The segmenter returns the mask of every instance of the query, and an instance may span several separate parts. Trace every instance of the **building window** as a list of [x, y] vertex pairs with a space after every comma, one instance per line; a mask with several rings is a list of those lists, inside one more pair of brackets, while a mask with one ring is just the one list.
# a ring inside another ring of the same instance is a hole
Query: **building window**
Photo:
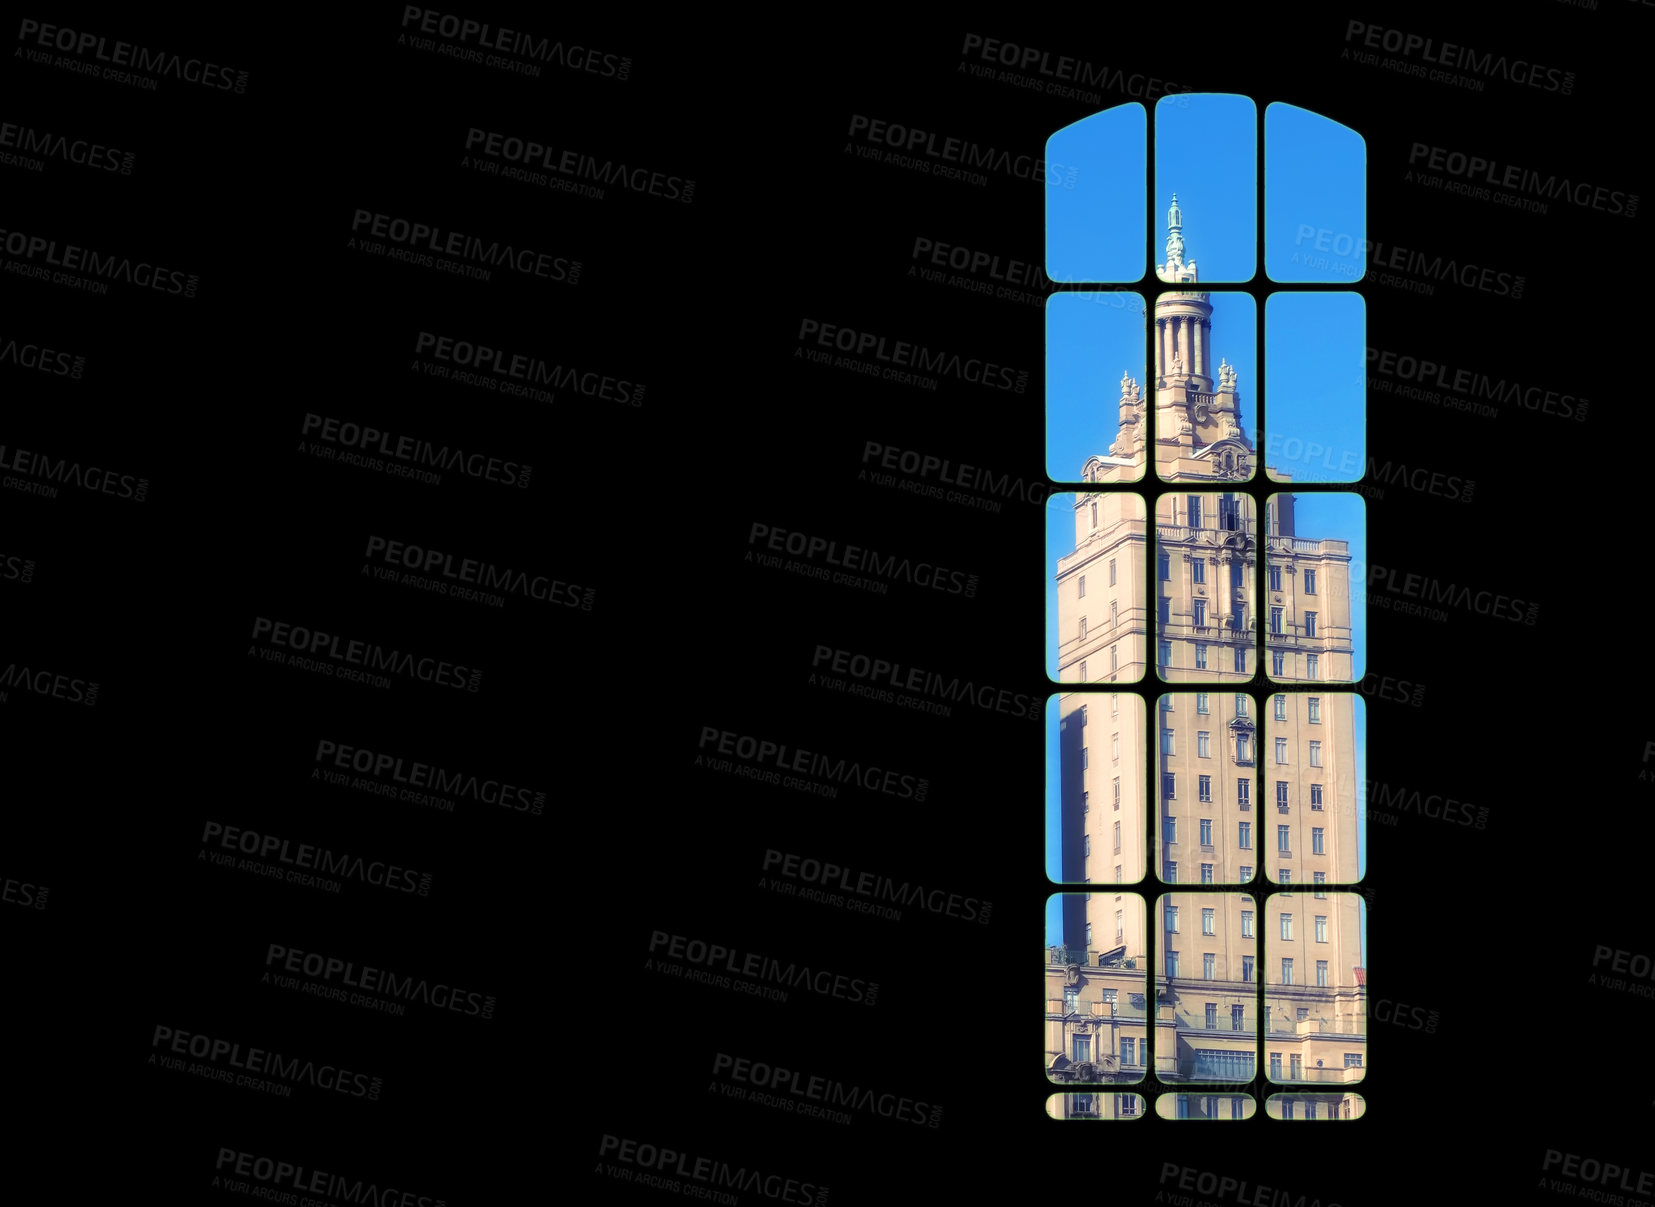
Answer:
[[[1203, 953], [1203, 979], [1210, 980], [1215, 979], [1216, 957], [1214, 953]], [[1207, 1025], [1216, 1026], [1216, 1017]], [[1211, 1008], [1216, 1010], [1215, 1006]]]
[[1238, 847], [1242, 850], [1251, 849], [1251, 822], [1241, 820], [1238, 824]]
[[1176, 799], [1176, 773], [1167, 773], [1163, 775], [1163, 794], [1164, 798], [1169, 800]]
[[1296, 1008], [1296, 1021], [1303, 1021], [1309, 1018], [1309, 1009], [1305, 1007]]
[[1083, 640], [1087, 637], [1087, 618], [1083, 616], [1079, 618], [1079, 638]]
[[[1326, 872], [1318, 871], [1313, 874], [1314, 884], [1320, 886], [1325, 884], [1326, 876]], [[1326, 894], [1322, 888], [1318, 887], [1313, 894], [1314, 898], [1319, 900], [1326, 898]]]
[[1120, 757], [1119, 752], [1119, 732], [1112, 733], [1112, 760], [1118, 762]]
[[[1316, 1112], [1316, 1102], [1313, 1100], [1307, 1100], [1305, 1104], [1306, 1110], [1306, 1119], [1313, 1120], [1317, 1117]], [[1330, 1118], [1332, 1117], [1330, 1109]]]
[[1245, 910], [1241, 912], [1241, 935], [1245, 938], [1253, 938], [1253, 911]]
[[1344, 1067], [1349, 1068], [1358, 1068], [1362, 1067], [1362, 1054], [1358, 1052], [1346, 1052], [1344, 1055]]
[[1111, 601], [1110, 606], [1110, 623], [1111, 627], [1118, 625], [1118, 606], [1115, 601]]
[[1194, 528], [1201, 528], [1201, 501], [1200, 496], [1188, 496], [1188, 526]]
[[1171, 602], [1170, 598], [1160, 598], [1157, 600], [1158, 618], [1158, 622], [1164, 626], [1170, 623], [1170, 606]]
[[1136, 1094], [1117, 1094], [1116, 1098], [1117, 1104], [1117, 1115], [1121, 1117], [1136, 1116], [1138, 1112], [1138, 1099]]
[[1121, 822], [1117, 821], [1113, 823], [1113, 851], [1117, 853], [1121, 851]]
[[1293, 978], [1293, 960], [1290, 958], [1282, 958], [1282, 983], [1285, 985], [1290, 985], [1294, 983]]
[[[1269, 1075], [1272, 1080], [1280, 1081], [1282, 1069], [1281, 1056], [1280, 1052], [1272, 1052], [1269, 1057], [1270, 1071]], [[1291, 1118], [1291, 1104], [1284, 1101], [1284, 1117]]]
[[1207, 935], [1215, 935], [1216, 912], [1214, 908], [1202, 908], [1202, 934]]
[[1242, 674], [1246, 673], [1246, 654], [1244, 649], [1238, 647], [1233, 650], [1234, 656], [1234, 669], [1236, 673]]
[[1279, 917], [1280, 937], [1283, 941], [1291, 941], [1293, 937], [1293, 915], [1289, 913], [1281, 913]]
[[1074, 1035], [1072, 1039], [1072, 1060], [1076, 1063], [1088, 1063], [1091, 1059], [1091, 1037], [1087, 1035]]
[[1200, 842], [1202, 846], [1212, 846], [1212, 819], [1208, 818], [1202, 818], [1199, 823], [1200, 827]]
[[1239, 869], [1239, 881], [1246, 882], [1252, 880], [1253, 869], [1251, 865], [1242, 865]]
[[1064, 1011], [1065, 1015], [1078, 1013], [1078, 988], [1064, 988]]
[[1169, 903], [1165, 905], [1165, 930], [1169, 933], [1179, 933], [1178, 918], [1178, 906]]
[[1289, 804], [1289, 786], [1287, 781], [1275, 781], [1276, 795], [1276, 802], [1279, 808], [1286, 808]]
[[[1124, 910], [1117, 910], [1115, 915], [1116, 927], [1116, 940], [1118, 941], [1124, 937]], [[1120, 878], [1120, 870], [1117, 865], [1116, 872], [1116, 876], [1117, 882]], [[1115, 1000], [1113, 996], [1110, 996], [1106, 999], [1112, 1002]], [[1107, 993], [1111, 995], [1116, 991], [1110, 989]]]
[[1205, 584], [1205, 560], [1200, 558], [1196, 558], [1191, 561], [1192, 575], [1192, 582], [1196, 584]]
[[1121, 802], [1121, 780], [1118, 776], [1113, 778], [1113, 809], [1118, 812]]
[[1310, 784], [1311, 806], [1313, 810], [1320, 811], [1323, 809], [1323, 785], [1319, 784]]
[[1112, 558], [1109, 562], [1109, 585], [1113, 586], [1117, 585], [1117, 564], [1116, 559]]
[[1112, 988], [1102, 990], [1104, 1002], [1111, 1005], [1116, 1004], [1118, 991]]
[[1090, 853], [1090, 835], [1088, 834], [1083, 835], [1083, 855], [1089, 857]]
[[[1283, 1099], [1281, 1104], [1282, 1116], [1283, 1119], [1290, 1120], [1294, 1118], [1294, 1101], [1291, 1099]], [[1279, 1069], [1274, 1070], [1279, 1073]]]
[[1085, 598], [1086, 593], [1085, 576], [1083, 575], [1078, 577], [1078, 594], [1079, 598]]
[[1316, 983], [1318, 987], [1328, 987], [1329, 983], [1328, 976], [1328, 960], [1317, 960], [1316, 974], [1317, 978]]
[[1207, 656], [1208, 658], [1208, 646], [1204, 643], [1196, 643], [1195, 648], [1195, 663], [1196, 669], [1201, 670], [1208, 669]]
[[1270, 611], [1270, 632], [1279, 636], [1282, 632], [1282, 621], [1283, 609], [1280, 607], [1272, 607]]
[[1163, 818], [1163, 839], [1165, 843], [1175, 845], [1177, 841], [1177, 818], [1169, 815]]
[[1118, 647], [1112, 645], [1110, 649], [1110, 664], [1112, 673], [1118, 670]]
[[1162, 744], [1161, 753], [1164, 755], [1172, 755], [1175, 753], [1174, 748], [1174, 730], [1163, 726], [1162, 733]]
[[1196, 709], [1197, 713], [1202, 715], [1209, 714], [1209, 693], [1199, 692], [1196, 695]]
[[1278, 825], [1278, 852], [1283, 853], [1290, 853], [1291, 849], [1290, 832], [1290, 826], [1286, 825]]
[[1204, 1024], [1206, 1029], [1211, 1030], [1216, 1030], [1218, 1025], [1217, 1012], [1218, 1008], [1217, 1003], [1210, 1002], [1205, 1004], [1204, 1017]]
[[1119, 694], [1115, 693], [1110, 696], [1111, 702], [1111, 716], [1118, 716], [1119, 708]]
[[1322, 855], [1326, 854], [1324, 842], [1324, 837], [1325, 833], [1324, 828], [1318, 827], [1313, 827], [1312, 832], [1312, 854]]
[[1159, 578], [1163, 581], [1170, 581], [1171, 576], [1170, 571], [1170, 555], [1163, 550], [1158, 557]]
[[1313, 740], [1309, 742], [1309, 766], [1318, 768], [1322, 766], [1322, 742]]
[[1236, 741], [1237, 757], [1238, 763], [1250, 764], [1252, 760], [1249, 735], [1243, 733], [1237, 735]]
[[1273, 697], [1274, 711], [1274, 719], [1278, 721], [1285, 721], [1287, 718], [1287, 698], [1285, 694], [1278, 694]]
[[1096, 502], [1090, 503], [1090, 516], [1091, 528], [1096, 529], [1098, 525], [1098, 506]]
[[1211, 803], [1212, 797], [1212, 777], [1208, 775], [1200, 775], [1198, 779], [1198, 800], [1203, 803]]
[[1316, 625], [1317, 613], [1313, 612], [1304, 612], [1305, 637], [1316, 637]]
[[1138, 1064], [1135, 1055], [1136, 1044], [1133, 1038], [1122, 1036], [1121, 1041], [1121, 1061], [1123, 1065], [1132, 1066]]
[[1289, 1057], [1290, 1066], [1289, 1073], [1289, 1079], [1295, 1081], [1302, 1080], [1302, 1056], [1299, 1054], [1291, 1054]]
[[[1117, 883], [1122, 882], [1122, 866], [1118, 864], [1114, 866], [1114, 879]], [[1117, 932], [1117, 940], [1121, 937], [1118, 925]]]
[[1287, 739], [1283, 737], [1277, 737], [1275, 740], [1275, 762], [1278, 764], [1286, 764], [1288, 760], [1287, 757]]
[[1079, 710], [1080, 725], [1083, 727], [1088, 723], [1088, 705], [1082, 705]]
[[1158, 664], [1163, 667], [1170, 666], [1172, 659], [1172, 650], [1171, 643], [1163, 641], [1159, 643], [1158, 660]]
[[1201, 883], [1205, 884], [1209, 884], [1213, 882], [1213, 864], [1204, 862], [1201, 866]]
[[1089, 792], [1083, 791], [1082, 795], [1083, 809], [1083, 814], [1089, 813]]
[[1086, 681], [1088, 677], [1087, 664], [1086, 660], [1081, 660], [1079, 667], [1079, 678], [1082, 682]]
[[[1278, 883], [1285, 886], [1291, 884], [1291, 870], [1286, 868], [1279, 868], [1277, 877]], [[1283, 893], [1282, 896], [1289, 896], [1292, 894]]]
[[1198, 731], [1198, 746], [1197, 753], [1200, 758], [1210, 758], [1210, 731]]
[[1316, 571], [1312, 569], [1305, 569], [1303, 576], [1303, 593], [1307, 595], [1316, 595]]
[[1250, 794], [1251, 780], [1244, 778], [1237, 778], [1237, 796], [1238, 804], [1242, 809], [1250, 808]]
[[1081, 766], [1084, 771], [1089, 768], [1089, 748], [1083, 746], [1081, 754]]
[[1272, 665], [1272, 675], [1277, 678], [1281, 678], [1285, 676], [1285, 655], [1283, 651], [1271, 651]]
[[1176, 978], [1179, 974], [1179, 952], [1169, 949], [1166, 954], [1167, 964], [1167, 974], [1169, 978]]
[[1315, 724], [1320, 724], [1320, 697], [1307, 697], [1308, 723]]
[[1093, 938], [1092, 923], [1087, 922], [1085, 926], [1086, 946], [1089, 951], [1094, 947]]
[[1318, 943], [1325, 943], [1328, 941], [1327, 936], [1327, 917], [1322, 915], [1317, 915], [1314, 920], [1315, 934], [1315, 938]]
[[1242, 982], [1253, 982], [1254, 958], [1250, 956], [1242, 956]]
[[[1247, 1099], [1240, 1097], [1230, 1097], [1230, 1118], [1235, 1119], [1240, 1119], [1244, 1117], [1245, 1110], [1245, 1106]], [[1237, 1030], [1242, 1029], [1238, 1026], [1231, 1028]]]
[[1174, 861], [1170, 861], [1165, 864], [1166, 874], [1164, 878], [1168, 883], [1177, 883], [1178, 864]]
[[1271, 565], [1268, 567], [1269, 581], [1269, 590], [1276, 592], [1282, 590], [1282, 568], [1278, 565]]
[[1197, 599], [1193, 603], [1193, 623], [1198, 626], [1206, 625], [1206, 600]]
[[1313, 653], [1307, 655], [1307, 678], [1311, 680], [1316, 680], [1319, 676], [1319, 655]]

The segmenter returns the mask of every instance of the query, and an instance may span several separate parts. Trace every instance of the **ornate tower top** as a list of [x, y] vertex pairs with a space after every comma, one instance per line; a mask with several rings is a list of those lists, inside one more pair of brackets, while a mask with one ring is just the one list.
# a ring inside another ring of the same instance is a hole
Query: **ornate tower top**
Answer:
[[1182, 233], [1182, 212], [1177, 202], [1177, 195], [1173, 192], [1171, 204], [1167, 213], [1168, 234], [1166, 241], [1166, 262], [1157, 268], [1157, 274], [1162, 281], [1178, 283], [1194, 283], [1197, 279], [1195, 261], [1184, 262], [1185, 245]]

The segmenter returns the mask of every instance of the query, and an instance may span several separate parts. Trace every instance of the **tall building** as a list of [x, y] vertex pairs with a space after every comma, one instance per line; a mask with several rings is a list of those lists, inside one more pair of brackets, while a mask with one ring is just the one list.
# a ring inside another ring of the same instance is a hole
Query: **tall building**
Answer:
[[[1298, 535], [1293, 494], [1271, 496], [1260, 527], [1255, 497], [1235, 490], [1189, 491], [1189, 485], [1249, 480], [1254, 473], [1253, 444], [1243, 428], [1235, 369], [1214, 358], [1213, 308], [1206, 293], [1173, 290], [1155, 300], [1155, 434], [1146, 434], [1141, 387], [1123, 376], [1119, 434], [1108, 455], [1089, 458], [1083, 477], [1098, 484], [1137, 481], [1152, 446], [1160, 479], [1180, 485], [1155, 499], [1154, 571], [1144, 582], [1143, 504], [1128, 491], [1075, 496], [1076, 549], [1057, 566], [1061, 842], [1065, 883], [1137, 884], [1147, 840], [1154, 883], [1186, 886], [1148, 901], [1134, 892], [1092, 891], [1063, 898], [1063, 945], [1047, 949], [1047, 1075], [1056, 1081], [1097, 1084], [1139, 1081], [1148, 1070], [1164, 1085], [1218, 1086], [1213, 1096], [1194, 1093], [1157, 1100], [1158, 1113], [1241, 1110], [1223, 1090], [1255, 1079], [1294, 1089], [1277, 1107], [1300, 1117], [1347, 1117], [1359, 1099], [1342, 1089], [1364, 1075], [1366, 1000], [1360, 896], [1329, 889], [1359, 879], [1355, 692], [1330, 690], [1352, 678], [1349, 553], [1345, 540]], [[1181, 212], [1174, 196], [1161, 280], [1180, 286], [1197, 282], [1195, 261], [1186, 261]], [[1162, 681], [1190, 686], [1154, 701], [1109, 686], [1140, 681], [1150, 657]], [[1251, 696], [1261, 672], [1293, 689]], [[1152, 983], [1142, 988], [1151, 925], [1155, 935]]]

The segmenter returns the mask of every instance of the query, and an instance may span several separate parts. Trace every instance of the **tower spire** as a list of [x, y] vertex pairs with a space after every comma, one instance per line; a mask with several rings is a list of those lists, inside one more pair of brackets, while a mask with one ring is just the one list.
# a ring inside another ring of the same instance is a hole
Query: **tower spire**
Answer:
[[1165, 247], [1166, 262], [1158, 267], [1158, 274], [1163, 281], [1174, 282], [1192, 282], [1196, 280], [1194, 261], [1185, 262], [1185, 244], [1182, 231], [1183, 215], [1176, 196], [1173, 192], [1167, 216], [1167, 226], [1168, 230]]

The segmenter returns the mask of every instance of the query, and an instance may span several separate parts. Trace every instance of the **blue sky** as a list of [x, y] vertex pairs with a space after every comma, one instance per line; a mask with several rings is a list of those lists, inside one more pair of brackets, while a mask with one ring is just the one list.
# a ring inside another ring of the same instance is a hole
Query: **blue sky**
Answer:
[[1257, 209], [1257, 109], [1249, 97], [1223, 94], [1165, 96], [1157, 105], [1153, 216], [1157, 263], [1164, 258], [1167, 212], [1174, 192], [1182, 213], [1186, 260], [1195, 259], [1200, 283], [1249, 281], [1256, 273]]
[[1365, 306], [1361, 295], [1346, 291], [1274, 293], [1267, 298], [1265, 311], [1267, 427], [1261, 441], [1265, 464], [1300, 482], [1355, 482], [1363, 476], [1365, 465]]
[[1326, 117], [1289, 105], [1273, 102], [1265, 111], [1265, 268], [1270, 280], [1351, 284], [1364, 274], [1367, 259], [1360, 246], [1365, 237], [1366, 146], [1360, 135]]
[[1098, 113], [1053, 133], [1047, 143], [1048, 183], [1046, 188], [1047, 274], [1055, 281], [1070, 283], [1103, 282], [1138, 282], [1146, 273], [1147, 218], [1145, 212], [1147, 144], [1147, 112], [1141, 104], [1130, 103]]

